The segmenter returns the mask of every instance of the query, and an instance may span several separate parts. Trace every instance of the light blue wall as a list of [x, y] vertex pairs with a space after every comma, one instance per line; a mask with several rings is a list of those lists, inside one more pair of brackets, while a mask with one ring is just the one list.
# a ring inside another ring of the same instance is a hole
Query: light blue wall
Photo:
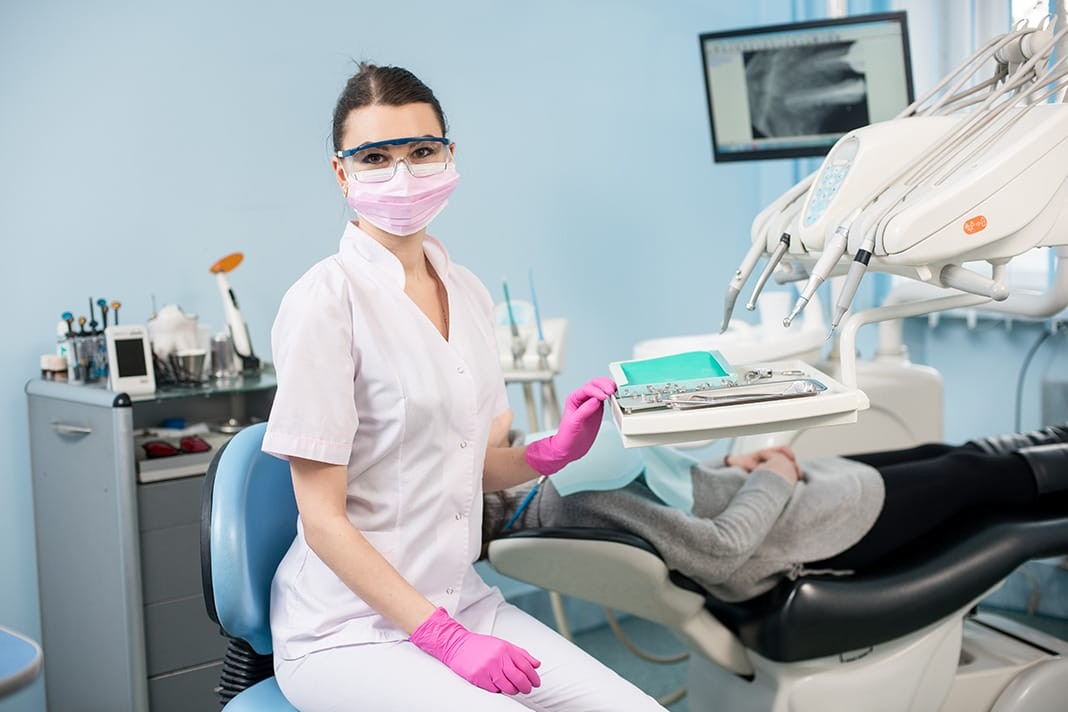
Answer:
[[[791, 20], [792, 2], [714, 3], [703, 0], [547, 0], [525, 3], [469, 2], [69, 2], [45, 1], [0, 4], [0, 269], [7, 298], [7, 337], [0, 348], [0, 449], [8, 454], [0, 485], [0, 623], [39, 637], [25, 407], [22, 386], [36, 372], [38, 355], [52, 349], [54, 322], [64, 309], [82, 313], [87, 296], [121, 299], [126, 323], [148, 318], [152, 293], [161, 304], [176, 302], [220, 328], [222, 311], [207, 267], [229, 251], [242, 250], [247, 261], [231, 276], [259, 351], [267, 352], [269, 326], [282, 293], [308, 266], [334, 250], [347, 214], [327, 167], [332, 106], [356, 58], [408, 66], [436, 90], [452, 123], [463, 182], [435, 228], [454, 254], [495, 288], [502, 275], [523, 286], [528, 267], [534, 267], [545, 314], [569, 316], [573, 327], [564, 391], [599, 373], [643, 337], [709, 330], [718, 321], [724, 284], [746, 244], [749, 222], [761, 204], [783, 190], [793, 177], [790, 164], [715, 166], [712, 162], [697, 35], [702, 31]], [[42, 707], [41, 684], [0, 705], [2, 712], [28, 712]]]

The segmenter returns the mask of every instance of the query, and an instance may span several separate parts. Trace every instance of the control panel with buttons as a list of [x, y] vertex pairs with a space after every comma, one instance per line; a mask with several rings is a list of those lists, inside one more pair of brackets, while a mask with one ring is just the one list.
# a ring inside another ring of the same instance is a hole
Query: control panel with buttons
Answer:
[[854, 135], [836, 144], [822, 166], [820, 174], [810, 189], [803, 224], [806, 228], [812, 225], [822, 217], [833, 200], [852, 166], [858, 149], [859, 141]]

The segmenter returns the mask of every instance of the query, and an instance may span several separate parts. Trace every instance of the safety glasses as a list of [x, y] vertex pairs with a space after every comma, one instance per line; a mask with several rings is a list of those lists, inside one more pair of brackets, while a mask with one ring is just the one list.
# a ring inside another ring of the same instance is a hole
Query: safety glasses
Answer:
[[385, 182], [393, 178], [399, 163], [403, 162], [411, 175], [417, 178], [436, 175], [444, 172], [451, 161], [450, 138], [429, 136], [401, 138], [363, 144], [355, 148], [339, 151], [334, 155], [341, 160], [346, 172], [358, 182], [365, 183]]
[[212, 449], [210, 444], [198, 436], [188, 436], [181, 438], [178, 446], [166, 441], [160, 440], [150, 441], [142, 444], [147, 458], [171, 457], [175, 455], [205, 452]]

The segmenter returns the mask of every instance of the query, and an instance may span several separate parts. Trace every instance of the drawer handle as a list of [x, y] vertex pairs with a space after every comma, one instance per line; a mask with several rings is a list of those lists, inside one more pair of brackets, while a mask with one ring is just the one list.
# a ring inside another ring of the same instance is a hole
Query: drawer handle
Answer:
[[87, 426], [72, 425], [58, 422], [52, 422], [51, 424], [54, 431], [60, 434], [71, 435], [88, 435], [92, 433], [92, 429]]

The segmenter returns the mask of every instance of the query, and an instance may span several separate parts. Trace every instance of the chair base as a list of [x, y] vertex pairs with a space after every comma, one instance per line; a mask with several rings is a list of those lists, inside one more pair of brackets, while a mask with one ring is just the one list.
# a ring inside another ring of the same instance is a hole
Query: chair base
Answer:
[[755, 673], [752, 679], [741, 678], [694, 654], [690, 661], [689, 701], [692, 712], [729, 709], [733, 712], [929, 712], [1056, 712], [1064, 709], [1064, 699], [1068, 698], [1068, 644], [1033, 631], [1000, 617], [983, 614], [966, 618], [962, 612], [916, 633], [883, 645], [836, 656], [794, 663], [771, 662], [751, 653]]

